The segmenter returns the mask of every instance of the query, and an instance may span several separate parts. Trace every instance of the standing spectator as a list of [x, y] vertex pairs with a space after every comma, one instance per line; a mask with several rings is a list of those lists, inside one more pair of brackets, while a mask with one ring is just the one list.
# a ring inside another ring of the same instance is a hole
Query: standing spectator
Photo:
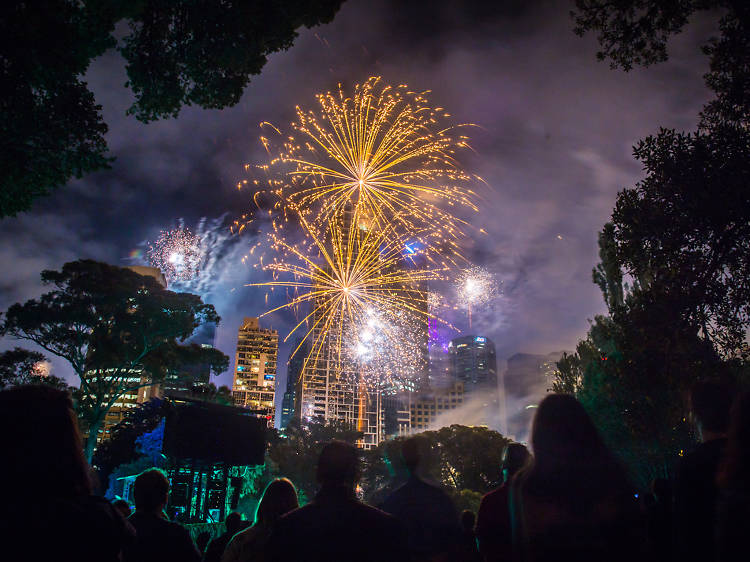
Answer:
[[542, 400], [534, 418], [531, 440], [535, 458], [511, 481], [510, 500], [514, 559], [539, 562], [573, 560], [577, 562], [628, 561], [641, 560], [644, 539], [638, 505], [624, 472], [604, 444], [589, 417], [578, 401], [570, 395], [552, 394]]
[[401, 527], [396, 519], [379, 510], [364, 504], [356, 499], [354, 489], [359, 477], [359, 463], [357, 450], [350, 444], [339, 441], [332, 441], [323, 448], [318, 461], [317, 474], [320, 490], [310, 503], [288, 513], [279, 519], [273, 529], [269, 545], [272, 560], [280, 562], [352, 562], [395, 562], [404, 560], [405, 550]]
[[281, 516], [298, 507], [297, 491], [291, 481], [285, 478], [280, 478], [273, 481], [267, 486], [258, 505], [253, 526], [238, 533], [232, 538], [224, 553], [221, 562], [264, 562], [268, 560], [267, 544], [270, 537], [273, 526]]
[[672, 507], [673, 501], [670, 481], [665, 478], [655, 478], [652, 484], [652, 490], [646, 506], [648, 537], [653, 560], [660, 561], [670, 560], [672, 549]]
[[412, 437], [403, 442], [401, 452], [404, 463], [409, 473], [409, 480], [387, 497], [382, 506], [384, 511], [393, 515], [400, 521], [406, 530], [408, 547], [411, 559], [421, 561], [452, 560], [457, 551], [461, 536], [458, 515], [452, 501], [445, 492], [436, 486], [426, 482], [419, 476], [418, 471], [421, 459], [420, 448], [423, 440], [418, 437]]
[[466, 509], [460, 514], [461, 538], [458, 559], [464, 562], [479, 562], [481, 559], [477, 546], [475, 531], [475, 527], [476, 517], [473, 511]]
[[205, 552], [208, 544], [211, 540], [212, 535], [210, 531], [201, 531], [198, 535], [195, 541], [196, 546], [199, 552], [203, 555]]
[[717, 559], [721, 562], [748, 560], [747, 540], [750, 535], [750, 392], [745, 392], [735, 402], [732, 408], [726, 455], [720, 467], [718, 476], [719, 498], [717, 506]]
[[4, 560], [43, 561], [74, 560], [78, 562], [119, 561], [122, 550], [133, 537], [133, 530], [107, 500], [91, 495], [92, 487], [72, 402], [68, 392], [41, 385], [37, 386], [21, 386], [0, 392], [0, 450], [2, 454], [0, 465], [0, 480], [3, 484], [3, 506], [0, 516], [0, 540]]
[[685, 455], [677, 467], [674, 494], [674, 547], [677, 559], [681, 562], [712, 562], [715, 558], [714, 529], [716, 524], [715, 509], [717, 498], [716, 478], [720, 461], [723, 456], [727, 442], [726, 435], [733, 392], [729, 386], [717, 381], [706, 381], [694, 384], [690, 394], [690, 414], [697, 431], [700, 443], [693, 451]]
[[477, 543], [481, 554], [486, 562], [504, 560], [503, 553], [509, 553], [511, 542], [511, 526], [508, 501], [511, 478], [529, 462], [531, 456], [527, 448], [519, 443], [509, 443], [503, 452], [502, 463], [503, 484], [496, 489], [484, 495], [481, 501], [477, 518], [476, 531]]
[[242, 515], [236, 512], [231, 512], [226, 517], [224, 522], [226, 529], [224, 533], [210, 541], [203, 556], [203, 562], [220, 562], [227, 546], [235, 534], [242, 530], [243, 526]]
[[152, 468], [143, 472], [136, 477], [134, 484], [135, 512], [128, 520], [136, 530], [137, 536], [134, 546], [128, 553], [127, 559], [133, 562], [199, 562], [201, 557], [192, 540], [188, 531], [180, 524], [168, 521], [164, 513], [164, 509], [167, 503], [169, 491], [169, 480], [162, 470]]
[[118, 499], [112, 502], [112, 506], [120, 513], [125, 520], [133, 513], [128, 502], [122, 499]]

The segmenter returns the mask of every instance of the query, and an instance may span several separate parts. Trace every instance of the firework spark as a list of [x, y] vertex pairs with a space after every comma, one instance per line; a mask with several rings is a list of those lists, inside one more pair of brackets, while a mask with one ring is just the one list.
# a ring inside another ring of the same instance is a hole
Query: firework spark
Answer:
[[469, 326], [471, 326], [471, 318], [472, 308], [490, 302], [498, 296], [498, 284], [497, 277], [492, 273], [481, 267], [475, 266], [470, 268], [464, 269], [458, 277], [456, 284], [457, 294], [459, 302], [467, 308], [469, 320]]
[[[460, 256], [458, 242], [467, 223], [456, 214], [477, 211], [474, 192], [469, 187], [478, 177], [469, 175], [462, 169], [455, 156], [459, 150], [468, 148], [468, 137], [461, 133], [467, 126], [452, 126], [447, 123], [450, 115], [441, 108], [428, 105], [427, 93], [411, 92], [406, 85], [395, 87], [383, 85], [379, 77], [372, 77], [363, 84], [355, 86], [353, 96], [347, 96], [340, 85], [338, 93], [318, 94], [318, 112], [297, 107], [297, 120], [292, 125], [292, 135], [285, 136], [271, 124], [264, 124], [284, 139], [280, 154], [267, 165], [260, 167], [266, 171], [277, 165], [282, 169], [282, 179], [269, 179], [270, 187], [285, 215], [290, 206], [303, 213], [310, 224], [321, 235], [329, 221], [336, 220], [347, 206], [353, 206], [355, 223], [372, 230], [389, 228], [405, 247], [419, 243], [430, 258], [441, 254], [452, 258]], [[273, 145], [268, 137], [260, 137], [270, 154]]]
[[193, 279], [198, 274], [201, 260], [201, 252], [198, 238], [181, 224], [178, 228], [161, 232], [159, 238], [149, 246], [147, 253], [148, 260], [151, 266], [159, 268], [169, 282], [177, 280], [187, 281]]
[[[391, 346], [391, 353], [406, 341], [403, 337], [405, 327], [421, 323], [425, 334], [428, 314], [426, 282], [441, 279], [444, 268], [417, 268], [409, 266], [402, 255], [402, 246], [394, 236], [391, 226], [378, 231], [365, 229], [351, 221], [330, 221], [323, 236], [319, 236], [316, 229], [300, 214], [300, 224], [307, 234], [303, 243], [291, 244], [277, 234], [272, 234], [273, 246], [281, 255], [263, 267], [274, 273], [274, 280], [249, 286], [283, 287], [290, 291], [290, 299], [284, 304], [268, 311], [264, 315], [283, 309], [299, 310], [303, 305], [309, 305], [309, 310], [287, 335], [286, 340], [299, 330], [310, 343], [310, 351], [304, 363], [322, 358], [331, 361], [342, 373], [355, 362], [360, 365], [381, 365], [372, 359], [380, 356], [386, 345]], [[378, 369], [378, 381], [368, 380], [367, 384], [382, 385], [395, 375], [396, 369]], [[288, 280], [277, 279], [282, 274], [293, 277]]]

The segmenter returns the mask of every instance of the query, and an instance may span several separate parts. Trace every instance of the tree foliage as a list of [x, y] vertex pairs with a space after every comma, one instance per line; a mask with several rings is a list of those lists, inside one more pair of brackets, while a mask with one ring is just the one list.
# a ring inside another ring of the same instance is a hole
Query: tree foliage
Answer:
[[17, 386], [33, 384], [42, 384], [52, 386], [61, 390], [69, 390], [69, 386], [65, 380], [53, 375], [45, 374], [39, 370], [38, 365], [46, 359], [41, 353], [28, 350], [18, 347], [13, 349], [0, 353], [0, 389]]
[[69, 361], [80, 382], [78, 409], [89, 435], [86, 453], [91, 456], [98, 431], [107, 412], [123, 394], [161, 382], [171, 375], [176, 376], [189, 363], [207, 364], [216, 375], [228, 367], [228, 357], [216, 350], [180, 344], [200, 325], [207, 322], [218, 323], [220, 319], [212, 305], [204, 304], [198, 295], [168, 291], [151, 276], [142, 276], [130, 270], [88, 260], [66, 263], [60, 271], [42, 271], [42, 282], [55, 288], [38, 298], [10, 306], [0, 330], [1, 334], [32, 341], [47, 351]]
[[[217, 109], [237, 104], [252, 75], [259, 74], [269, 54], [291, 47], [300, 26], [310, 27], [331, 21], [343, 0], [332, 0], [272, 2], [247, 0], [236, 2], [201, 2], [194, 0], [151, 0], [143, 2], [106, 1], [38, 0], [12, 3], [0, 18], [0, 187], [0, 218], [28, 210], [35, 198], [46, 195], [69, 180], [108, 166], [105, 122], [92, 92], [82, 78], [92, 60], [114, 47], [125, 57], [129, 86], [135, 95], [135, 102], [128, 112], [144, 122], [177, 115], [184, 104]], [[127, 22], [130, 31], [118, 42], [114, 32], [117, 22]]]
[[597, 53], [598, 60], [609, 60], [612, 67], [628, 70], [637, 65], [647, 66], [668, 60], [667, 44], [670, 37], [682, 31], [695, 13], [704, 12], [719, 14], [719, 36], [708, 38], [702, 49], [710, 61], [710, 70], [705, 76], [706, 83], [716, 94], [716, 99], [707, 104], [703, 114], [703, 125], [709, 127], [728, 123], [748, 125], [750, 103], [750, 4], [741, 0], [628, 0], [613, 2], [602, 0], [576, 0], [577, 9], [571, 13], [575, 23], [575, 31], [579, 36], [591, 31], [596, 34], [600, 49]]
[[315, 420], [303, 425], [296, 419], [291, 421], [281, 436], [277, 435], [273, 436], [269, 444], [268, 457], [271, 472], [277, 477], [287, 477], [294, 483], [298, 490], [303, 503], [314, 497], [318, 487], [316, 476], [317, 460], [324, 445], [334, 439], [354, 444], [363, 434], [345, 423], [332, 421], [326, 422]]
[[[422, 455], [420, 470], [422, 476], [444, 488], [451, 496], [458, 507], [477, 510], [480, 497], [502, 482], [501, 460], [503, 451], [510, 441], [497, 432], [483, 427], [470, 427], [458, 425], [452, 425], [435, 431], [422, 432], [416, 435], [422, 442], [420, 448]], [[383, 443], [365, 454], [362, 485], [367, 500], [374, 505], [380, 504], [388, 494], [405, 480], [407, 473], [400, 454], [403, 438], [397, 438]]]

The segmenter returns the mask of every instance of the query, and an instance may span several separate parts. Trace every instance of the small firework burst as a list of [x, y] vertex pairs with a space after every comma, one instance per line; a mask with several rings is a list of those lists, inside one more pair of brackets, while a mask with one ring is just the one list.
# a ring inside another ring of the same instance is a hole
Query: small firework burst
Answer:
[[498, 296], [498, 282], [497, 278], [494, 274], [483, 268], [478, 266], [473, 266], [462, 271], [457, 280], [456, 284], [457, 294], [459, 302], [469, 310], [479, 305], [488, 303]]
[[177, 228], [161, 232], [159, 238], [149, 246], [147, 253], [148, 260], [151, 266], [159, 268], [166, 277], [168, 282], [180, 280], [187, 281], [196, 277], [200, 269], [201, 257], [200, 242], [199, 238], [192, 234], [189, 229], [181, 225]]

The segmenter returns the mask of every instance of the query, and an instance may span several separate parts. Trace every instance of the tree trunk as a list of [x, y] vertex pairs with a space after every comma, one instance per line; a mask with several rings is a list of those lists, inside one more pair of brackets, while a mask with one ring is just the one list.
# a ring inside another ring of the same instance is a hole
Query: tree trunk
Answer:
[[89, 423], [89, 433], [84, 446], [84, 452], [88, 463], [91, 464], [92, 459], [95, 448], [96, 447], [98, 431], [102, 423], [103, 416], [97, 416], [94, 420]]

